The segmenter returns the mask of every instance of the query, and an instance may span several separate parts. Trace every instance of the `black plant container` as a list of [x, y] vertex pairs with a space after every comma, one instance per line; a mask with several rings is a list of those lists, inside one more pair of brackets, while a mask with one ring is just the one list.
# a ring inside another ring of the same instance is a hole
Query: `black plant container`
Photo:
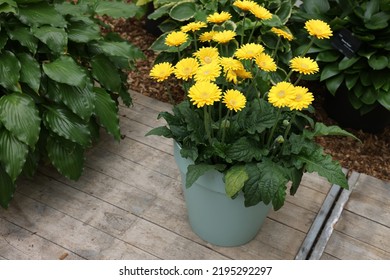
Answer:
[[337, 121], [340, 126], [344, 128], [351, 128], [374, 134], [383, 132], [384, 128], [390, 124], [390, 113], [387, 109], [380, 105], [376, 106], [373, 110], [365, 114], [361, 115], [359, 111], [353, 108], [353, 107], [349, 101], [348, 94], [349, 94], [348, 90], [344, 87], [340, 87], [334, 96], [328, 92], [325, 93], [324, 108], [328, 114], [328, 116]]
[[153, 2], [149, 2], [147, 5], [146, 15], [145, 24], [145, 30], [149, 33], [157, 37], [161, 35], [163, 33], [158, 26], [167, 18], [165, 17], [163, 17], [156, 20], [149, 19], [148, 16], [152, 13], [153, 13], [155, 9], [154, 6]]

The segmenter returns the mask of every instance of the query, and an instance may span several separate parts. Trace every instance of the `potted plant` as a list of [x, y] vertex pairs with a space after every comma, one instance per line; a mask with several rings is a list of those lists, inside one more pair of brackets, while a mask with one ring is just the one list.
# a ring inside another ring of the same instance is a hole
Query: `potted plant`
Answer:
[[[298, 85], [301, 76], [310, 75], [319, 71], [317, 62], [305, 56], [307, 49], [287, 63], [288, 69], [277, 65], [276, 61], [282, 65], [285, 54], [279, 56], [280, 50], [285, 51], [293, 36], [286, 27], [274, 25], [282, 22], [265, 8], [253, 1], [234, 1], [230, 7], [210, 13], [204, 21], [191, 21], [177, 30], [164, 35], [166, 51], [177, 54], [178, 62], [157, 62], [149, 74], [158, 81], [163, 82], [172, 76], [181, 81], [188, 98], [174, 106], [172, 112], [161, 112], [158, 117], [166, 119], [167, 125], [152, 129], [147, 135], [158, 135], [174, 139], [174, 154], [183, 179], [183, 187], [190, 223], [193, 229], [201, 238], [216, 245], [233, 246], [248, 242], [256, 235], [271, 206], [277, 211], [283, 206], [287, 191], [295, 195], [304, 172], [317, 172], [333, 183], [348, 189], [348, 183], [339, 163], [331, 159], [315, 141], [315, 136], [328, 135], [352, 135], [336, 126], [326, 126], [313, 120], [309, 115], [312, 110], [313, 94], [306, 88]], [[304, 24], [308, 36], [325, 40], [333, 35], [326, 22], [309, 20]], [[261, 42], [263, 38], [274, 36], [275, 44], [271, 50]]]
[[[318, 18], [328, 22], [335, 34], [331, 40], [325, 41], [316, 40], [310, 51], [311, 56], [317, 60], [322, 69], [320, 79], [324, 84], [330, 94], [326, 96], [328, 102], [327, 111], [342, 125], [372, 132], [379, 132], [390, 120], [390, 82], [388, 78], [390, 74], [390, 45], [389, 41], [390, 35], [390, 0], [363, 0], [347, 1], [339, 0], [329, 1], [315, 0], [313, 1], [305, 1], [293, 15], [294, 23], [303, 21], [309, 18]], [[305, 36], [296, 41], [302, 45], [305, 41]]]
[[[15, 191], [17, 178], [21, 175], [33, 176], [40, 162], [52, 164], [62, 175], [74, 180], [79, 178], [83, 169], [85, 151], [98, 139], [100, 127], [104, 127], [116, 140], [120, 140], [120, 135], [117, 101], [120, 97], [126, 105], [131, 105], [131, 97], [127, 89], [127, 75], [125, 70], [133, 69], [135, 60], [145, 57], [141, 51], [108, 30], [101, 17], [107, 15], [115, 18], [122, 17], [134, 17], [139, 9], [135, 5], [122, 2], [102, 1], [81, 1], [7, 0], [0, 4], [0, 197], [0, 205], [6, 209]], [[100, 27], [106, 27], [106, 36], [102, 35]]]

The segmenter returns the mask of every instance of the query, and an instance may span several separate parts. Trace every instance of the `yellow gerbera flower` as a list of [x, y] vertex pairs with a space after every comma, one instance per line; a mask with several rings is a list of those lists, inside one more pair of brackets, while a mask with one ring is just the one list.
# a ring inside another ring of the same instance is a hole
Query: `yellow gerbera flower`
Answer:
[[291, 83], [287, 82], [279, 82], [270, 89], [268, 96], [268, 101], [275, 107], [282, 107], [289, 106], [294, 98], [295, 98], [295, 88]]
[[221, 72], [221, 68], [219, 64], [215, 62], [216, 63], [211, 63], [200, 66], [197, 70], [195, 74], [195, 80], [198, 81], [214, 81], [220, 76]]
[[208, 42], [212, 41], [213, 38], [216, 32], [217, 31], [210, 31], [202, 33], [199, 37], [199, 41], [204, 42]]
[[231, 82], [235, 84], [239, 83], [238, 82], [238, 77], [236, 71], [232, 70], [228, 70], [225, 74], [226, 81]]
[[243, 11], [249, 11], [253, 6], [257, 4], [257, 3], [253, 1], [244, 0], [242, 1], [236, 1], [232, 4], [237, 7]]
[[220, 24], [228, 20], [232, 17], [230, 13], [224, 11], [220, 13], [216, 12], [213, 14], [208, 16], [207, 18], [207, 22]]
[[219, 61], [220, 65], [223, 67], [224, 71], [235, 70], [239, 70], [241, 67], [242, 69], [242, 64], [240, 61], [235, 59], [231, 57], [221, 57]]
[[196, 72], [199, 67], [199, 64], [196, 58], [184, 58], [177, 63], [175, 67], [174, 73], [176, 77], [176, 78], [181, 79], [186, 81], [194, 76]]
[[253, 5], [253, 6], [250, 10], [251, 13], [257, 18], [261, 20], [267, 20], [272, 18], [272, 15], [270, 11], [263, 7], [257, 4], [255, 5]]
[[223, 97], [223, 101], [222, 102], [226, 104], [226, 106], [229, 110], [233, 110], [236, 112], [242, 110], [245, 106], [246, 102], [246, 98], [240, 91], [232, 89], [226, 91]]
[[181, 31], [184, 32], [190, 32], [190, 31], [194, 32], [200, 30], [202, 28], [206, 27], [207, 25], [206, 23], [201, 21], [196, 21], [198, 22], [191, 22], [186, 25], [181, 27]]
[[255, 59], [255, 61], [259, 68], [267, 72], [272, 72], [277, 70], [277, 66], [275, 62], [271, 56], [265, 53], [260, 53]]
[[204, 106], [205, 105], [213, 105], [213, 103], [219, 101], [221, 98], [221, 89], [214, 83], [206, 81], [199, 81], [201, 82], [196, 82], [189, 90], [188, 98], [189, 97], [191, 102], [199, 108]]
[[214, 41], [219, 43], [222, 44], [228, 43], [229, 41], [233, 40], [236, 35], [237, 34], [233, 31], [229, 30], [223, 30], [225, 31], [217, 32], [213, 37], [213, 39]]
[[272, 26], [271, 31], [277, 35], [286, 39], [289, 41], [292, 41], [294, 37], [293, 36], [292, 34], [286, 31], [279, 28], [273, 27]]
[[314, 99], [312, 92], [308, 92], [308, 89], [304, 87], [299, 86], [295, 86], [295, 98], [293, 98], [290, 102], [288, 106], [289, 106], [290, 110], [299, 110], [306, 109], [311, 104]]
[[201, 64], [209, 64], [215, 62], [217, 62], [219, 58], [219, 53], [217, 48], [213, 47], [203, 47], [194, 53], [194, 55], [197, 59], [198, 58]]
[[174, 69], [174, 68], [171, 63], [167, 62], [162, 62], [164, 63], [161, 63], [154, 65], [150, 72], [150, 75], [151, 77], [159, 82], [161, 82], [167, 79], [173, 73]]
[[248, 71], [247, 72], [243, 66], [241, 69], [235, 71], [236, 74], [239, 78], [244, 79], [251, 79], [253, 77], [251, 72]]
[[238, 49], [236, 50], [235, 55], [238, 59], [252, 59], [254, 58], [264, 51], [264, 47], [259, 44], [253, 43], [248, 43], [243, 45]]
[[296, 57], [290, 60], [290, 68], [294, 71], [298, 72], [302, 74], [313, 74], [319, 71], [319, 68], [317, 62], [310, 58], [306, 57]]
[[166, 39], [165, 40], [165, 44], [169, 46], [179, 46], [186, 42], [188, 39], [188, 35], [185, 33], [181, 31], [174, 31], [167, 35]]
[[323, 21], [322, 20], [318, 20], [312, 19], [305, 22], [305, 28], [311, 36], [314, 36], [319, 39], [323, 39], [326, 38], [326, 39], [330, 38], [333, 34], [331, 29], [329, 25]]

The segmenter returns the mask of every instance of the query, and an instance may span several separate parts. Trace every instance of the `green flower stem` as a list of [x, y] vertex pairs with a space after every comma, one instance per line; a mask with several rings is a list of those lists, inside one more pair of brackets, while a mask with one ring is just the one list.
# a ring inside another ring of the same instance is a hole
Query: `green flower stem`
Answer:
[[282, 38], [278, 37], [277, 43], [275, 48], [273, 52], [271, 57], [274, 59], [275, 59], [277, 53], [281, 40], [281, 39]]
[[[285, 131], [283, 138], [286, 140], [289, 139], [287, 138], [290, 131], [293, 123], [295, 120], [296, 114], [296, 110], [294, 110], [293, 114], [289, 123]], [[285, 140], [284, 144], [286, 142]]]
[[198, 49], [197, 44], [197, 37], [195, 32], [193, 33], [194, 37], [194, 43], [195, 51], [199, 50]]
[[312, 37], [310, 42], [309, 43], [306, 48], [301, 55], [301, 57], [304, 57], [310, 49], [312, 46], [314, 42], [315, 38], [313, 37]]
[[177, 47], [178, 55], [178, 59], [180, 62], [181, 59], [180, 46]]
[[221, 142], [224, 143], [226, 133], [226, 129], [227, 121], [229, 120], [230, 116], [231, 110], [228, 110], [228, 111], [224, 119], [224, 126], [222, 132], [222, 137]]
[[277, 127], [280, 120], [281, 112], [281, 108], [279, 108], [277, 114], [276, 122], [275, 122], [274, 126], [273, 126], [267, 141], [267, 147], [270, 148], [271, 141], [274, 135], [276, 128]]
[[207, 106], [202, 107], [204, 108], [204, 126], [206, 131], [206, 135], [209, 142], [211, 145], [211, 138], [212, 140], [211, 136], [210, 127], [211, 127], [210, 123], [207, 122], [208, 116], [209, 118], [209, 113], [207, 109]]
[[246, 13], [244, 13], [242, 28], [241, 41], [241, 45], [243, 45], [245, 33], [245, 25]]
[[257, 19], [255, 23], [254, 27], [253, 27], [248, 40], [248, 43], [250, 43], [255, 30], [257, 27], [257, 25], [260, 21]]
[[298, 84], [302, 77], [302, 74], [300, 73], [297, 79], [294, 83], [293, 85], [296, 86]]

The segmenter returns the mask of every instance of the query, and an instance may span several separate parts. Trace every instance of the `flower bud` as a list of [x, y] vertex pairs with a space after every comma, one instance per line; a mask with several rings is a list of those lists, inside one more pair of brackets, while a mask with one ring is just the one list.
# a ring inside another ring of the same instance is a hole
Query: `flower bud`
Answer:
[[275, 143], [276, 142], [280, 144], [284, 142], [284, 137], [281, 135], [280, 135], [275, 139]]
[[284, 121], [283, 119], [283, 126], [287, 127], [290, 123], [286, 118]]

